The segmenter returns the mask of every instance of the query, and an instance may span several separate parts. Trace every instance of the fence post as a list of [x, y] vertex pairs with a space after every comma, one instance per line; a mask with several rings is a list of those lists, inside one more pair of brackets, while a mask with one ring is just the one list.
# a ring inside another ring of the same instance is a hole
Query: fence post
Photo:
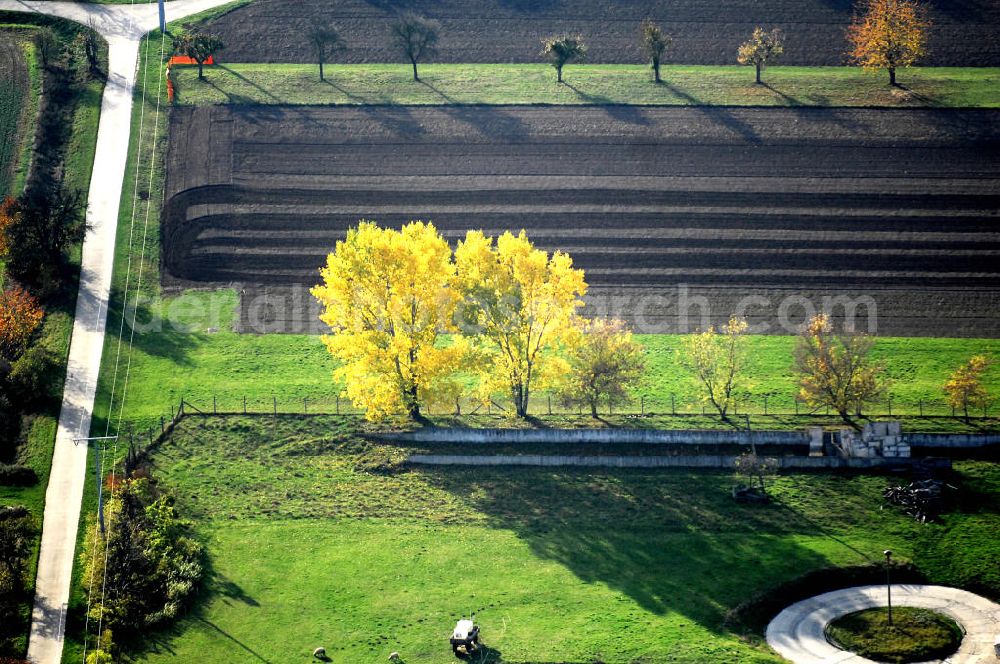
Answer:
[[172, 403], [170, 405], [171, 416], [171, 420], [173, 420], [175, 416], [174, 413], [174, 407]]
[[245, 394], [243, 397], [243, 414], [246, 415], [247, 413], [247, 398]]
[[645, 395], [641, 396], [641, 415], [643, 415], [644, 417], [645, 412], [644, 403], [645, 397], [643, 396]]

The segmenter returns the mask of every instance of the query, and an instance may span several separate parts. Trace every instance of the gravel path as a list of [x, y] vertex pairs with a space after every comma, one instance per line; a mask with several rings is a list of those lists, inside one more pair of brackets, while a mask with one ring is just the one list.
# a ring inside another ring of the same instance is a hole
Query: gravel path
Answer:
[[[766, 636], [768, 644], [782, 656], [795, 664], [867, 664], [872, 661], [836, 648], [827, 641], [824, 634], [826, 626], [835, 619], [853, 612], [886, 605], [886, 589], [884, 585], [855, 587], [827, 593], [796, 603], [782, 611], [768, 626]], [[1000, 605], [972, 593], [950, 587], [926, 585], [892, 585], [892, 605], [932, 609], [950, 617], [962, 626], [966, 633], [959, 650], [945, 661], [949, 664], [984, 664], [997, 661], [994, 651], [994, 640], [1000, 633]]]

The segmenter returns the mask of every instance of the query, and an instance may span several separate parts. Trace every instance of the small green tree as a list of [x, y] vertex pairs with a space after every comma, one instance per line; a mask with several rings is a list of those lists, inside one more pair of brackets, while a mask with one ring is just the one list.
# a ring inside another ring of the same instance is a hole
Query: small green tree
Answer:
[[737, 60], [739, 64], [748, 65], [754, 65], [756, 70], [756, 84], [762, 84], [761, 73], [767, 63], [783, 53], [784, 36], [781, 30], [777, 28], [767, 31], [760, 27], [756, 27], [753, 32], [751, 38], [739, 47]]
[[585, 61], [587, 48], [581, 35], [572, 36], [564, 34], [548, 37], [542, 40], [543, 47], [542, 55], [548, 58], [551, 64], [557, 71], [557, 83], [563, 83], [562, 72], [563, 68], [567, 63]]
[[435, 53], [441, 25], [438, 22], [412, 12], [404, 12], [390, 27], [390, 33], [393, 47], [404, 55], [410, 62], [412, 66], [414, 81], [419, 81], [418, 70], [418, 62]]
[[643, 52], [651, 63], [656, 83], [662, 83], [660, 72], [661, 61], [665, 52], [672, 44], [672, 37], [664, 32], [661, 27], [648, 18], [642, 22], [640, 30], [640, 41]]
[[203, 79], [203, 67], [205, 62], [214, 55], [225, 48], [225, 44], [222, 39], [213, 34], [197, 32], [191, 32], [175, 37], [173, 41], [174, 54], [194, 59], [198, 66], [198, 79]]
[[614, 405], [630, 402], [632, 390], [637, 387], [645, 368], [644, 352], [642, 346], [633, 340], [631, 333], [622, 321], [614, 319], [593, 319], [582, 326], [582, 341], [571, 345], [567, 354], [570, 370], [567, 380], [560, 392], [561, 401], [568, 406], [586, 405], [594, 418], [598, 417], [598, 404], [603, 403]]
[[327, 57], [333, 53], [345, 48], [345, 43], [337, 30], [332, 26], [328, 24], [318, 24], [309, 31], [309, 40], [313, 47], [319, 66], [319, 76], [321, 81], [325, 81], [324, 67]]
[[718, 332], [713, 326], [702, 332], [686, 336], [682, 343], [681, 363], [692, 373], [697, 384], [702, 388], [705, 399], [725, 418], [739, 391], [747, 387], [746, 368], [748, 358], [746, 333], [748, 329], [747, 320], [733, 316]]

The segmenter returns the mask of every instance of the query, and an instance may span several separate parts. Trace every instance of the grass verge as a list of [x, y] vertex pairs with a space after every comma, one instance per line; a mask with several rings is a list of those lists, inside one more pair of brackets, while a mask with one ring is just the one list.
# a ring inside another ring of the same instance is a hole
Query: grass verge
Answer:
[[663, 68], [664, 84], [655, 84], [646, 65], [584, 65], [567, 67], [564, 84], [556, 84], [554, 70], [545, 64], [425, 64], [420, 69], [421, 81], [415, 82], [405, 65], [385, 64], [329, 65], [325, 82], [318, 79], [318, 66], [295, 64], [234, 64], [207, 67], [205, 80], [198, 81], [196, 66], [178, 66], [173, 69], [179, 103], [193, 105], [220, 104], [398, 104], [402, 105], [479, 104], [502, 105], [529, 104], [599, 104], [817, 107], [1000, 107], [1000, 68], [912, 68], [900, 76], [901, 87], [890, 87], [883, 76], [852, 67], [769, 67], [763, 85], [754, 85], [752, 69], [738, 66], [673, 65]]
[[884, 608], [869, 609], [849, 614], [837, 619], [827, 627], [827, 637], [835, 644], [845, 650], [876, 661], [900, 664], [944, 659], [957, 649], [962, 639], [962, 630], [952, 619], [934, 611], [912, 607], [895, 607], [890, 624], [888, 609]]
[[[0, 505], [24, 505], [29, 508], [37, 523], [41, 527], [49, 472], [51, 465], [65, 374], [65, 363], [68, 355], [76, 300], [76, 282], [80, 261], [80, 246], [71, 251], [70, 264], [72, 277], [46, 304], [46, 314], [37, 343], [46, 347], [57, 361], [57, 370], [47, 377], [47, 394], [42, 408], [26, 418], [22, 431], [23, 440], [18, 449], [17, 462], [32, 467], [40, 479], [39, 485], [31, 487], [0, 487]], [[64, 184], [69, 189], [88, 193], [92, 170], [104, 84], [100, 80], [90, 80], [72, 97], [71, 122], [62, 164]], [[29, 16], [0, 13], [0, 21], [13, 19], [24, 20], [24, 25], [7, 25], [8, 29], [30, 34], [40, 26], [52, 27], [62, 39], [67, 39], [81, 28], [71, 23], [34, 15]], [[27, 628], [31, 609], [30, 600], [23, 607], [23, 624], [11, 627], [21, 634], [13, 647], [17, 654], [23, 654], [27, 646]], [[14, 182], [16, 190], [24, 186], [34, 135], [27, 140], [28, 152], [22, 158]], [[36, 540], [28, 573], [28, 598], [33, 591], [38, 545]], [[37, 68], [31, 79], [33, 94], [37, 85], [40, 98], [41, 74]], [[37, 111], [39, 99], [32, 108]]]
[[[212, 573], [202, 605], [173, 631], [155, 637], [139, 662], [306, 661], [313, 648], [322, 644], [335, 661], [377, 661], [398, 650], [406, 662], [451, 662], [447, 634], [456, 619], [474, 612], [488, 648], [482, 661], [527, 662], [777, 662], [757, 634], [737, 635], [724, 627], [726, 614], [743, 601], [795, 577], [824, 567], [876, 563], [886, 546], [919, 565], [933, 582], [954, 583], [957, 566], [979, 559], [968, 571], [989, 582], [993, 597], [1000, 591], [1000, 579], [988, 571], [999, 547], [979, 523], [1000, 528], [1000, 465], [960, 461], [951, 482], [961, 487], [960, 505], [939, 523], [919, 524], [895, 509], [882, 509], [881, 491], [892, 479], [878, 475], [786, 474], [771, 480], [775, 504], [755, 508], [734, 503], [728, 493], [734, 477], [716, 472], [517, 468], [420, 468], [384, 475], [364, 472], [372, 458], [406, 451], [363, 441], [352, 418], [191, 418], [186, 419], [152, 456], [153, 473], [178, 496], [178, 504], [208, 544]], [[940, 546], [969, 546], [972, 558], [952, 562], [936, 556]]]

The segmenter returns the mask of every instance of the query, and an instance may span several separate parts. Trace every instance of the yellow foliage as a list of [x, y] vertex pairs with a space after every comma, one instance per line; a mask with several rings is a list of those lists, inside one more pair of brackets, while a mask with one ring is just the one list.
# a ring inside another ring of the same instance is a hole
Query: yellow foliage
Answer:
[[581, 328], [582, 335], [575, 339], [567, 354], [571, 372], [560, 393], [565, 405], [587, 405], [593, 417], [597, 417], [599, 404], [617, 405], [631, 401], [631, 391], [637, 387], [645, 368], [644, 348], [634, 340], [631, 333], [622, 320], [598, 318], [586, 322]]
[[811, 407], [831, 407], [846, 420], [853, 409], [859, 416], [863, 406], [881, 397], [888, 387], [888, 382], [884, 375], [886, 363], [873, 361], [868, 356], [874, 344], [873, 338], [863, 334], [834, 334], [829, 317], [825, 314], [817, 314], [803, 327], [795, 353], [795, 368], [799, 376], [800, 398]]
[[683, 341], [681, 361], [693, 374], [703, 393], [703, 399], [712, 405], [724, 418], [740, 391], [747, 391], [750, 386], [746, 377], [747, 351], [746, 333], [749, 327], [745, 319], [734, 316], [718, 332], [711, 326], [703, 332], [686, 336]]
[[921, 4], [915, 0], [867, 0], [863, 13], [855, 17], [846, 34], [852, 47], [849, 55], [856, 63], [867, 69], [887, 69], [890, 74], [890, 83], [895, 83], [895, 72], [897, 68], [910, 66], [926, 52], [926, 34], [931, 25]]
[[983, 355], [975, 355], [952, 373], [943, 388], [947, 396], [949, 405], [954, 409], [962, 410], [965, 416], [968, 417], [970, 407], [979, 408], [985, 408], [989, 403], [989, 396], [982, 382], [983, 375], [992, 363], [991, 359]]
[[554, 385], [568, 372], [568, 365], [556, 351], [579, 340], [576, 310], [584, 304], [581, 299], [587, 288], [582, 270], [573, 269], [571, 257], [558, 251], [550, 255], [533, 247], [523, 230], [517, 235], [506, 232], [494, 241], [479, 231], [470, 231], [456, 249], [457, 283], [464, 297], [460, 317], [462, 333], [474, 350], [481, 395], [485, 400], [498, 391], [509, 391], [519, 417], [526, 415], [531, 389], [536, 385]]
[[334, 376], [346, 385], [345, 394], [356, 405], [365, 409], [368, 419], [379, 420], [395, 415], [419, 416], [421, 406], [453, 401], [458, 389], [454, 379], [466, 346], [461, 340], [448, 346], [438, 344], [440, 334], [454, 330], [454, 313], [460, 296], [454, 287], [455, 269], [449, 245], [430, 223], [411, 222], [399, 230], [379, 228], [374, 222], [363, 221], [336, 245], [321, 273], [323, 283], [311, 291], [325, 308], [321, 318], [332, 330], [323, 340], [329, 351], [341, 363]]

